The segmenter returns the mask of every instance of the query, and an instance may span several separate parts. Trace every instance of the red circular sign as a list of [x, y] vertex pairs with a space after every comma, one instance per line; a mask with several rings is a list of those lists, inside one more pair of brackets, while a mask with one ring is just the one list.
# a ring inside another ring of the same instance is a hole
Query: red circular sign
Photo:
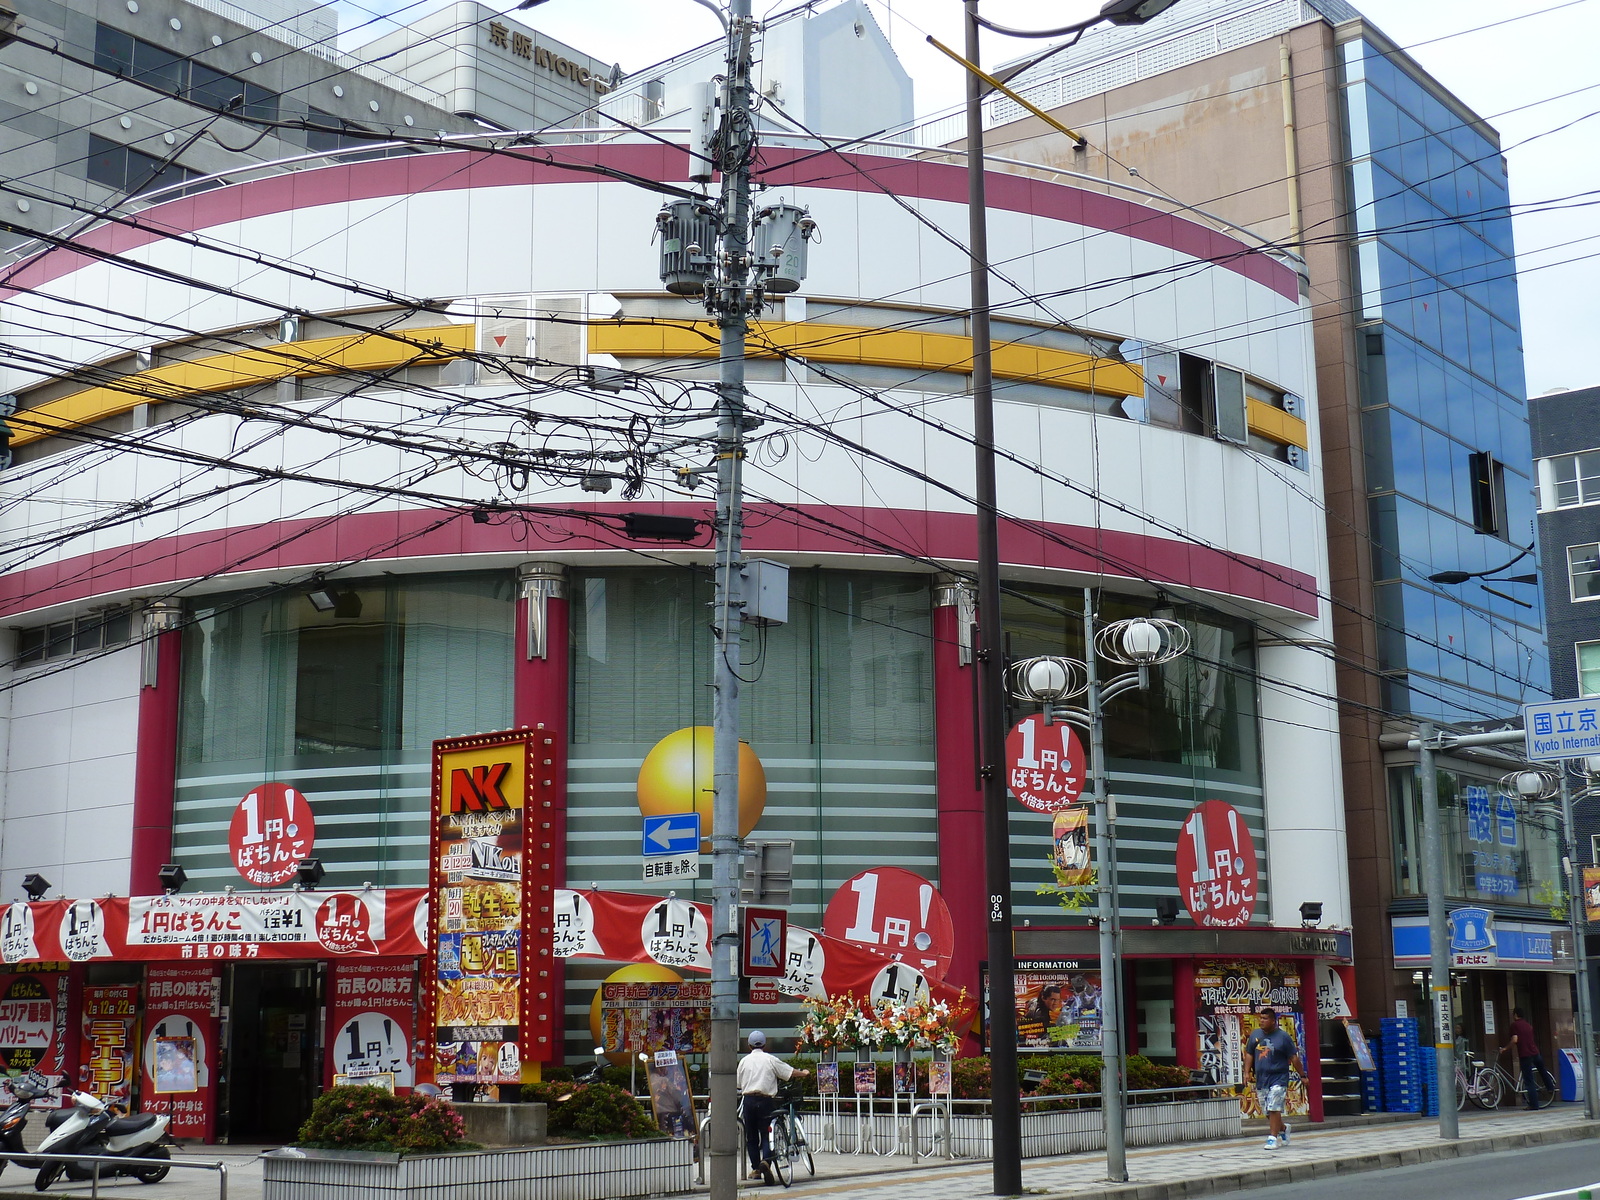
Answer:
[[372, 937], [372, 919], [366, 904], [360, 897], [345, 894], [331, 896], [321, 904], [316, 917], [316, 930], [318, 941], [327, 949], [337, 954], [356, 953], [376, 954], [378, 949]]
[[950, 966], [956, 940], [948, 906], [936, 888], [921, 876], [903, 868], [881, 867], [860, 873], [843, 884], [830, 900], [824, 916], [823, 931], [830, 937], [860, 945], [913, 966], [930, 981], [942, 980]]
[[239, 803], [231, 821], [229, 833], [230, 853], [235, 867], [248, 882], [263, 887], [277, 886], [293, 878], [300, 861], [311, 854], [315, 835], [314, 819], [308, 802], [303, 794], [284, 784], [274, 782], [260, 785], [249, 792]]
[[1033, 715], [1020, 720], [1006, 738], [1007, 785], [1013, 796], [1027, 807], [1041, 813], [1051, 814], [1071, 806], [1080, 798], [1086, 774], [1084, 749], [1075, 729], [1064, 723], [1045, 724], [1041, 715]]
[[1252, 835], [1242, 818], [1232, 806], [1219, 800], [1206, 800], [1184, 818], [1176, 851], [1177, 879], [1185, 907], [1197, 925], [1225, 927], [1243, 926], [1252, 919], [1258, 891], [1258, 863]]

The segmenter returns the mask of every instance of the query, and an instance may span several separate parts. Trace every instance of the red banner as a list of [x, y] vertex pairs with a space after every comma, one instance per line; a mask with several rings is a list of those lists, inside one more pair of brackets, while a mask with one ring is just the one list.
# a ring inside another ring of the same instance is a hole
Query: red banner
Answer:
[[138, 1068], [139, 986], [88, 986], [83, 991], [78, 1087], [104, 1100], [130, 1104], [134, 1075]]
[[410, 957], [422, 954], [426, 921], [425, 888], [392, 888], [349, 891], [283, 891], [134, 897], [14, 903], [0, 917], [0, 956], [7, 962], [168, 961], [388, 957]]
[[[555, 943], [557, 957], [584, 957], [626, 962], [657, 963], [679, 970], [709, 972], [710, 906], [680, 899], [615, 892], [556, 890]], [[962, 1029], [976, 1012], [975, 1000], [949, 985], [926, 976], [912, 964], [794, 925], [788, 926], [784, 977], [775, 982], [788, 995], [822, 997], [846, 993], [864, 999], [890, 999], [905, 1002], [925, 989], [933, 999], [949, 1002]]]
[[412, 1044], [414, 1035], [417, 970], [415, 961], [389, 962], [365, 960], [332, 963], [328, 1012], [329, 1039], [326, 1050], [324, 1087], [334, 1086], [336, 1074], [343, 1077], [339, 1082], [358, 1083], [366, 1079], [391, 1085], [395, 1091], [409, 1091], [415, 1082]]
[[141, 1111], [170, 1114], [172, 1136], [211, 1139], [215, 1122], [219, 1035], [217, 1016], [221, 978], [210, 965], [174, 964], [146, 968], [146, 1034], [142, 1054]]

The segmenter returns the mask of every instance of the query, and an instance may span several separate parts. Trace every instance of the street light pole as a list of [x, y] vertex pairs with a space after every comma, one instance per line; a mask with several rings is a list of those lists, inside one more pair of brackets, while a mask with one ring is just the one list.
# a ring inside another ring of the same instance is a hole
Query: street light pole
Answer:
[[[973, 404], [976, 481], [977, 556], [979, 761], [984, 807], [986, 902], [991, 1086], [993, 1192], [1011, 1197], [1021, 1193], [1020, 1092], [1017, 1062], [1009, 822], [1004, 771], [1004, 672], [999, 565], [996, 467], [982, 113], [983, 81], [967, 72], [967, 135]], [[975, 63], [980, 57], [977, 0], [965, 0], [965, 53]]]
[[1095, 817], [1095, 860], [1099, 871], [1097, 917], [1101, 983], [1102, 1068], [1100, 1085], [1106, 1140], [1107, 1179], [1113, 1182], [1127, 1182], [1124, 1119], [1124, 1066], [1122, 1034], [1120, 928], [1119, 906], [1116, 891], [1117, 869], [1114, 806], [1105, 771], [1104, 702], [1095, 649], [1096, 637], [1093, 590], [1085, 587], [1083, 620], [1088, 687], [1086, 699], [1090, 728], [1090, 776], [1092, 780]]
[[1430, 948], [1430, 983], [1436, 1057], [1436, 1094], [1439, 1098], [1439, 1136], [1448, 1139], [1459, 1138], [1458, 1114], [1455, 1103], [1453, 1024], [1450, 985], [1450, 941], [1447, 927], [1445, 859], [1437, 792], [1437, 777], [1434, 755], [1439, 746], [1434, 725], [1423, 721], [1418, 730], [1424, 833], [1424, 862]]

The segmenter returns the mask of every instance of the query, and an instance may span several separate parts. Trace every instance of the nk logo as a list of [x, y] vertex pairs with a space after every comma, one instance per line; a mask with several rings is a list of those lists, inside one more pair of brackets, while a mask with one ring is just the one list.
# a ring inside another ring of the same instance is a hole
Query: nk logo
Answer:
[[448, 812], [455, 814], [507, 810], [514, 806], [503, 790], [512, 765], [506, 762], [451, 770]]

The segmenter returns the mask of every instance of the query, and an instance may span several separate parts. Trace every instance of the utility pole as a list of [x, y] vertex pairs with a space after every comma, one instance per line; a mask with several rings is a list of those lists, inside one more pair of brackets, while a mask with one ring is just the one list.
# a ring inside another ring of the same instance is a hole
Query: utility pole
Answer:
[[[1004, 768], [1004, 664], [999, 565], [996, 468], [982, 113], [983, 81], [971, 71], [967, 75], [967, 135], [973, 403], [976, 477], [978, 650], [979, 693], [978, 700], [979, 761], [984, 807], [988, 982], [989, 986], [993, 1192], [1003, 1196], [1021, 1195], [1020, 1097], [1014, 1003], [1014, 959], [1008, 805]], [[966, 57], [975, 64], [980, 56], [976, 0], [966, 0]]]
[[760, 290], [750, 288], [750, 162], [756, 145], [749, 100], [753, 25], [749, 0], [731, 0], [721, 124], [716, 156], [722, 171], [719, 261], [705, 293], [708, 310], [715, 316], [720, 332], [716, 464], [713, 739], [713, 920], [708, 1177], [711, 1200], [735, 1200], [739, 1186], [736, 1075], [740, 1024], [738, 902], [741, 847], [739, 835], [739, 680], [735, 667], [741, 655], [743, 616], [741, 589], [742, 495], [746, 331], [750, 315], [760, 310]]
[[1576, 979], [1578, 1027], [1580, 1046], [1580, 1067], [1584, 1080], [1583, 1091], [1586, 1117], [1591, 1121], [1600, 1119], [1600, 1098], [1597, 1094], [1594, 1049], [1594, 1026], [1589, 983], [1585, 938], [1586, 934], [1585, 901], [1579, 854], [1574, 832], [1571, 788], [1567, 761], [1558, 765], [1560, 778], [1559, 791], [1563, 831], [1566, 847], [1569, 919], [1572, 934]]

